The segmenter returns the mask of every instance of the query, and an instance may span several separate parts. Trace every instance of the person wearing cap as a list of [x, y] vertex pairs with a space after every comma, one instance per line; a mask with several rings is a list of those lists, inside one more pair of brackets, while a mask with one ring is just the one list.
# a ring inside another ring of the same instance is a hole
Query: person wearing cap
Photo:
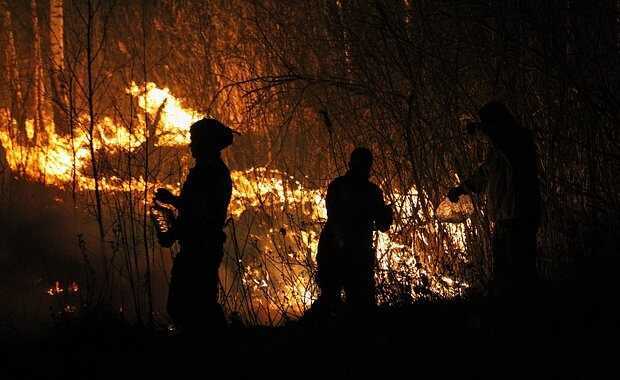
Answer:
[[367, 148], [359, 147], [352, 152], [347, 173], [335, 179], [329, 184], [326, 197], [327, 221], [320, 235], [317, 257], [317, 281], [321, 292], [313, 310], [331, 313], [340, 302], [340, 293], [344, 289], [349, 310], [363, 314], [372, 309], [376, 303], [375, 296], [374, 271], [376, 258], [373, 246], [373, 230], [387, 231], [392, 223], [392, 208], [385, 204], [381, 189], [369, 180], [373, 159], [372, 154]]
[[227, 213], [232, 191], [232, 183], [229, 170], [221, 157], [220, 151], [233, 143], [233, 131], [216, 120], [206, 118], [193, 123], [190, 128], [190, 149], [196, 165], [190, 170], [178, 197], [162, 187], [155, 194], [156, 201], [171, 205], [177, 209], [178, 215], [170, 230], [171, 240], [178, 240], [180, 244], [180, 251], [174, 260], [170, 282], [167, 310], [177, 328], [194, 333], [216, 330], [225, 327], [226, 323], [223, 311], [217, 300], [219, 283], [218, 270], [223, 257], [223, 246], [226, 236], [223, 230], [227, 217]]
[[493, 260], [493, 276], [490, 289], [492, 296], [507, 299], [513, 299], [518, 296], [527, 296], [535, 285], [537, 277], [536, 266], [536, 237], [540, 219], [541, 201], [537, 171], [537, 155], [532, 133], [528, 130], [519, 126], [514, 117], [505, 105], [499, 102], [489, 102], [479, 110], [479, 121], [467, 125], [468, 134], [481, 134], [491, 142], [491, 150], [487, 158], [470, 177], [449, 191], [447, 195], [451, 201], [456, 202], [461, 194], [486, 194], [486, 207], [489, 220], [494, 223], [494, 231], [492, 240]]

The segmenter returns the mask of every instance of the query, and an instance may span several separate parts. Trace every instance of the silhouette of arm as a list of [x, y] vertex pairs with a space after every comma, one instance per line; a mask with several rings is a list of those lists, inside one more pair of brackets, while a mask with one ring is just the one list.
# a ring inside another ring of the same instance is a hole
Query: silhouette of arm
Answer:
[[326, 202], [327, 216], [329, 220], [335, 221], [340, 219], [339, 205], [338, 196], [338, 186], [336, 181], [333, 181], [329, 184], [326, 196]]
[[375, 199], [374, 203], [375, 203], [374, 215], [375, 225], [378, 230], [382, 232], [386, 232], [390, 227], [393, 222], [393, 212], [391, 207], [385, 203], [382, 190], [378, 186], [374, 186]]
[[161, 203], [170, 205], [178, 209], [180, 206], [180, 197], [173, 194], [167, 189], [165, 188], [158, 188], [155, 194], [155, 200]]
[[480, 165], [472, 175], [464, 181], [463, 181], [461, 185], [465, 193], [479, 193], [483, 192], [489, 179], [490, 171], [492, 163], [493, 157], [489, 157], [484, 163]]
[[342, 185], [340, 179], [336, 179], [329, 184], [326, 197], [326, 204], [328, 220], [332, 236], [335, 240], [336, 244], [340, 245], [344, 244], [345, 233], [345, 229], [343, 224], [346, 219], [346, 208], [343, 204], [343, 200], [341, 195], [342, 189]]
[[228, 173], [217, 176], [211, 186], [208, 199], [204, 199], [201, 205], [203, 214], [204, 222], [207, 228], [215, 226], [219, 228], [226, 219], [227, 215], [227, 211], [232, 192], [232, 182]]

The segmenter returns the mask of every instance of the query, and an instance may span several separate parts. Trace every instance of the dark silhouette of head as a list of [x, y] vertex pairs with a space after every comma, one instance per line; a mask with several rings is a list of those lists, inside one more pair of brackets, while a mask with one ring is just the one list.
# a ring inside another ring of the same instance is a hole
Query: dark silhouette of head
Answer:
[[350, 157], [349, 166], [349, 170], [351, 174], [357, 177], [366, 178], [370, 177], [371, 168], [373, 163], [373, 156], [370, 150], [364, 147], [358, 147], [353, 150]]
[[233, 143], [233, 131], [217, 120], [210, 118], [204, 118], [190, 125], [190, 149], [193, 157], [198, 160], [219, 154], [219, 152]]
[[516, 126], [516, 122], [514, 117], [505, 104], [497, 101], [492, 101], [487, 103], [482, 107], [480, 109], [478, 113], [480, 120], [487, 128], [508, 128]]
[[515, 118], [509, 110], [503, 103], [496, 101], [491, 101], [480, 108], [478, 112], [480, 121], [468, 123], [466, 130], [469, 134], [473, 135], [479, 132], [490, 140], [494, 144], [501, 140], [505, 140], [516, 131], [518, 125]]

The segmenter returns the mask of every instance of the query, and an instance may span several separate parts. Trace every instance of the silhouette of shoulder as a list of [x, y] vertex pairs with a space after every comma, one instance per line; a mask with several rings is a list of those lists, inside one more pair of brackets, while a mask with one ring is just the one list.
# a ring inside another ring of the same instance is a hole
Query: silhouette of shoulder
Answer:
[[372, 182], [368, 180], [361, 180], [357, 179], [352, 176], [348, 175], [344, 175], [338, 177], [331, 181], [328, 187], [328, 193], [330, 190], [339, 190], [347, 188], [363, 190], [368, 191], [374, 194], [382, 194], [381, 189], [377, 185]]
[[336, 178], [329, 184], [326, 198], [328, 217], [341, 218], [345, 213], [349, 217], [357, 216], [363, 219], [365, 219], [374, 213], [377, 208], [383, 205], [383, 194], [380, 188], [375, 184], [365, 179], [360, 179], [349, 175], [345, 175]]
[[339, 176], [332, 180], [328, 186], [328, 192], [331, 188], [333, 190], [338, 188], [346, 184], [347, 182], [347, 176]]
[[189, 188], [190, 189], [194, 189], [198, 191], [211, 191], [219, 188], [222, 186], [227, 187], [231, 187], [232, 183], [229, 169], [222, 160], [215, 160], [204, 165], [195, 167], [196, 168], [191, 169], [186, 182]]

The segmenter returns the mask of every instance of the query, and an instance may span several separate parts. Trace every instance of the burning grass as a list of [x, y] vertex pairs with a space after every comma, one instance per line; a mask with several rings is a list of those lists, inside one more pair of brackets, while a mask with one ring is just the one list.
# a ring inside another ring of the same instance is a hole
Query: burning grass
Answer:
[[[197, 112], [186, 107], [165, 88], [148, 83], [145, 88], [132, 83], [127, 90], [150, 119], [136, 119], [128, 126], [105, 116], [89, 131], [87, 115], [77, 117], [73, 135], [62, 136], [56, 133], [53, 122], [47, 117], [45, 131], [24, 136], [16, 133], [16, 123], [6, 111], [1, 114], [0, 141], [6, 152], [6, 159], [11, 170], [33, 180], [68, 191], [72, 188], [82, 194], [92, 193], [95, 189], [92, 167], [91, 140], [99, 170], [98, 184], [113, 225], [122, 229], [139, 220], [140, 207], [148, 207], [154, 188], [165, 187], [178, 192], [181, 178], [190, 165], [189, 157], [183, 151], [188, 142], [188, 126], [199, 117]], [[276, 324], [286, 318], [299, 316], [310, 307], [317, 294], [314, 276], [319, 232], [326, 218], [324, 188], [312, 188], [282, 170], [263, 167], [231, 171], [234, 187], [229, 213], [227, 252], [222, 271], [222, 301], [229, 311], [241, 311], [245, 318], [254, 323]], [[388, 233], [377, 233], [375, 239], [378, 267], [376, 276], [381, 304], [390, 304], [423, 298], [452, 298], [462, 296], [469, 285], [454, 274], [442, 272], [443, 268], [434, 264], [437, 255], [468, 262], [466, 224], [441, 224], [429, 202], [419, 202], [425, 195], [412, 188], [401, 193], [392, 188], [389, 197], [396, 211], [396, 223]], [[171, 154], [159, 157], [159, 166], [168, 167], [176, 163], [175, 175], [165, 174], [145, 176], [123, 166], [129, 158], [142, 163], [140, 154], [150, 144], [152, 155], [167, 149]], [[117, 269], [121, 277], [135, 275], [137, 281], [145, 267], [129, 259], [124, 269]], [[162, 256], [160, 270], [165, 274], [175, 251], [174, 246], [169, 255]], [[129, 204], [138, 208], [129, 215], [122, 211]], [[58, 291], [51, 290], [57, 296], [62, 288], [57, 284]], [[134, 245], [123, 248], [135, 252]], [[153, 235], [150, 224], [146, 233]], [[143, 249], [155, 251], [152, 245]]]

